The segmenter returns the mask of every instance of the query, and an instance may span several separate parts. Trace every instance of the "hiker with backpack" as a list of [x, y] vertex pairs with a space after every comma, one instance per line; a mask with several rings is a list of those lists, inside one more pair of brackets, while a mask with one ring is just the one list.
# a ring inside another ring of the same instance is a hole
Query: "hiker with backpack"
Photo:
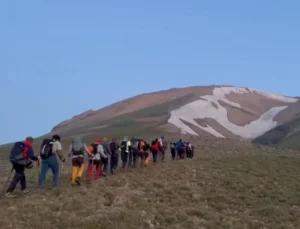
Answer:
[[175, 160], [176, 156], [176, 143], [172, 142], [170, 142], [170, 149], [172, 160]]
[[184, 157], [184, 146], [185, 148], [183, 141], [182, 143], [182, 139], [180, 139], [176, 144], [176, 149], [178, 154], [178, 158], [181, 159], [185, 158]]
[[187, 159], [192, 159], [193, 157], [193, 145], [189, 142], [187, 142]]
[[142, 166], [146, 167], [150, 162], [149, 154], [149, 150], [152, 148], [150, 146], [145, 140], [141, 139], [140, 144], [140, 150], [141, 166]]
[[125, 136], [122, 141], [120, 145], [121, 152], [122, 168], [124, 169], [127, 165], [129, 157], [129, 154], [132, 154], [131, 140], [130, 142], [129, 137]]
[[81, 183], [81, 178], [84, 172], [84, 156], [85, 152], [89, 154], [87, 155], [91, 155], [86, 145], [81, 137], [78, 136], [74, 138], [71, 145], [70, 146], [68, 156], [71, 157], [72, 157], [72, 185], [80, 185]]
[[95, 180], [97, 180], [101, 177], [102, 167], [101, 157], [108, 157], [104, 154], [104, 150], [102, 144], [101, 146], [102, 140], [103, 139], [98, 139], [88, 147], [88, 150], [90, 154], [89, 159], [88, 166], [86, 174], [86, 182], [89, 183], [91, 182], [93, 172], [94, 166], [95, 168]]
[[11, 171], [15, 170], [15, 174], [7, 190], [6, 191], [6, 197], [11, 198], [17, 197], [16, 196], [12, 194], [17, 184], [20, 182], [21, 188], [21, 192], [25, 194], [29, 192], [31, 190], [27, 189], [25, 172], [25, 168], [29, 169], [33, 167], [32, 163], [30, 160], [34, 161], [38, 161], [39, 157], [35, 155], [32, 147], [33, 143], [33, 138], [31, 137], [27, 137], [25, 141], [26, 142], [16, 142], [13, 147], [10, 154], [10, 161], [12, 164], [12, 169]]
[[167, 149], [167, 142], [165, 140], [164, 136], [163, 136], [158, 140], [160, 145], [159, 150], [159, 160], [162, 162], [166, 161], [165, 160], [165, 152]]
[[63, 155], [62, 146], [60, 141], [61, 139], [59, 135], [53, 135], [52, 139], [46, 139], [42, 142], [40, 156], [42, 160], [41, 167], [41, 172], [39, 177], [38, 186], [39, 187], [41, 188], [44, 184], [46, 180], [46, 176], [49, 169], [51, 169], [53, 176], [53, 181], [52, 183], [53, 187], [58, 187], [59, 183], [59, 163], [56, 156], [58, 156], [61, 161], [65, 163], [65, 159]]
[[153, 163], [156, 164], [158, 155], [159, 148], [159, 144], [158, 139], [154, 139], [156, 140], [152, 141], [151, 148]]
[[130, 161], [130, 167], [132, 168], [136, 168], [137, 159], [140, 157], [140, 150], [141, 152], [140, 145], [141, 139], [136, 138], [132, 138], [131, 143], [132, 141], [132, 147], [131, 145], [132, 151], [131, 150], [132, 155], [132, 159]]
[[101, 155], [102, 169], [102, 175], [105, 177], [107, 174], [108, 170], [109, 158], [108, 145], [108, 141], [107, 137], [104, 137], [102, 142], [101, 144], [103, 148], [105, 156], [106, 157], [102, 156]]
[[108, 151], [111, 156], [110, 165], [111, 174], [114, 174], [118, 166], [119, 157], [119, 153], [120, 147], [115, 138], [113, 138], [111, 142], [111, 143], [108, 144]]

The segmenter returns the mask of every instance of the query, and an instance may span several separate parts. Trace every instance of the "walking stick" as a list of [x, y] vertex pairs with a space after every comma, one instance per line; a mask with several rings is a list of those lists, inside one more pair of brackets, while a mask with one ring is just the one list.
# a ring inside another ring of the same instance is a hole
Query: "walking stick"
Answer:
[[9, 181], [12, 173], [14, 169], [12, 168], [14, 167], [12, 167], [7, 179], [7, 180], [1, 193], [0, 199], [2, 197], [3, 197], [4, 194], [7, 187]]

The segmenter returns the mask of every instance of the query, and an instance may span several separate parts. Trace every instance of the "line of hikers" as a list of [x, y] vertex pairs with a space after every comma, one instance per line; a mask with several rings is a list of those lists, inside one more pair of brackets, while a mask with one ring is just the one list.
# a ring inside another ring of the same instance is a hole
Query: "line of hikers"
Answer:
[[[138, 162], [140, 159], [140, 166], [147, 166], [150, 162], [150, 152], [152, 156], [153, 163], [161, 162], [165, 162], [165, 154], [168, 148], [168, 144], [163, 136], [161, 138], [153, 140], [150, 146], [145, 140], [138, 138], [130, 138], [125, 136], [120, 144], [114, 138], [109, 142], [107, 138], [99, 139], [87, 146], [81, 137], [75, 137], [72, 142], [69, 148], [68, 156], [72, 158], [72, 185], [81, 185], [81, 180], [85, 169], [84, 158], [86, 153], [88, 157], [88, 164], [86, 172], [86, 182], [90, 183], [93, 178], [93, 170], [94, 172], [94, 180], [98, 179], [102, 176], [106, 176], [108, 171], [109, 157], [110, 159], [110, 173], [114, 174], [119, 164], [119, 153], [121, 153], [121, 168], [123, 169], [127, 167], [138, 168]], [[20, 181], [22, 193], [28, 193], [29, 191], [26, 186], [25, 168], [29, 169], [33, 167], [32, 161], [37, 161], [41, 168], [39, 174], [38, 187], [42, 188], [46, 180], [46, 176], [49, 169], [51, 169], [53, 176], [52, 186], [56, 188], [59, 184], [60, 171], [58, 159], [65, 163], [60, 135], [53, 135], [52, 139], [44, 139], [41, 145], [39, 156], [35, 156], [32, 146], [33, 142], [33, 137], [27, 137], [25, 142], [18, 142], [14, 144], [10, 154], [10, 161], [13, 166], [11, 172], [15, 169], [15, 174], [6, 192], [6, 197], [16, 197], [12, 193]], [[169, 148], [173, 160], [177, 159], [189, 159], [193, 158], [194, 152], [194, 148], [192, 144], [188, 142], [183, 142], [181, 139], [177, 142], [170, 142]]]

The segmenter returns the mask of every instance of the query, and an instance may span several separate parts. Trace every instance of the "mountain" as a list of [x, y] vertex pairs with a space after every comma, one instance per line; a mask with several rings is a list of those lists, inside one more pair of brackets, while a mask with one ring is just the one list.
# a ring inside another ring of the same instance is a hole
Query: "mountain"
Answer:
[[199, 86], [183, 88], [174, 88], [162, 91], [140, 95], [120, 101], [111, 105], [98, 110], [90, 110], [64, 121], [57, 125], [52, 129], [51, 133], [57, 133], [67, 136], [72, 136], [78, 134], [89, 136], [99, 134], [112, 135], [117, 133], [121, 135], [129, 133], [133, 134], [152, 132], [162, 133], [166, 134], [171, 133], [176, 133], [196, 135], [206, 135], [212, 137], [244, 139], [251, 140], [256, 138], [262, 135], [268, 131], [296, 117], [300, 109], [300, 102], [299, 98], [285, 96], [245, 87], [223, 86]]
[[280, 146], [292, 148], [296, 149], [300, 149], [300, 140], [299, 142], [300, 136], [300, 110], [296, 117], [280, 125], [279, 125], [272, 129], [268, 131], [264, 134], [253, 140], [252, 142], [258, 144], [273, 146]]

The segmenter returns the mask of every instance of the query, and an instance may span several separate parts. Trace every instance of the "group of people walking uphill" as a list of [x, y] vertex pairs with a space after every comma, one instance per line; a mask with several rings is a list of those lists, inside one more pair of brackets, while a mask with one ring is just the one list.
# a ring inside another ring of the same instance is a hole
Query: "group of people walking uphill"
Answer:
[[[110, 168], [110, 173], [114, 174], [118, 168], [124, 169], [128, 167], [134, 168], [147, 166], [150, 162], [150, 155], [152, 155], [152, 163], [165, 162], [165, 154], [169, 148], [173, 160], [185, 159], [189, 159], [193, 158], [194, 152], [194, 148], [192, 144], [188, 142], [183, 142], [181, 139], [177, 142], [170, 142], [169, 145], [163, 136], [153, 140], [150, 145], [145, 139], [137, 138], [130, 138], [126, 136], [119, 144], [114, 138], [110, 141], [106, 138], [96, 140], [88, 146], [85, 143], [81, 137], [75, 137], [72, 142], [69, 148], [68, 155], [72, 160], [72, 173], [71, 184], [75, 186], [81, 185], [83, 176], [85, 169], [85, 153], [88, 159], [85, 181], [89, 183], [93, 180], [97, 180], [108, 175]], [[29, 169], [33, 167], [32, 161], [36, 161], [41, 166], [39, 176], [38, 187], [42, 188], [46, 180], [46, 176], [49, 169], [51, 169], [53, 176], [52, 181], [53, 187], [57, 187], [59, 184], [60, 173], [59, 158], [63, 164], [65, 160], [62, 147], [60, 135], [53, 135], [52, 139], [44, 139], [40, 148], [40, 154], [36, 157], [33, 151], [33, 137], [27, 137], [25, 141], [15, 143], [10, 154], [10, 161], [12, 164], [12, 171], [15, 170], [15, 174], [9, 186], [6, 191], [6, 197], [16, 197], [12, 192], [20, 181], [22, 194], [30, 192], [26, 185], [25, 169]], [[122, 161], [119, 167], [119, 159]]]

